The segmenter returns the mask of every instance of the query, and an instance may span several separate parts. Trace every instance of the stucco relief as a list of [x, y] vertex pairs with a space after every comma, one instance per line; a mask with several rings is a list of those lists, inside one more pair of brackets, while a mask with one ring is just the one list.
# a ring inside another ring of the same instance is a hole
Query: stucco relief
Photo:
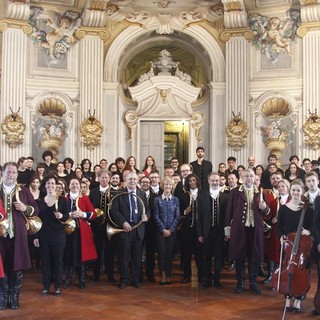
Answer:
[[[59, 63], [70, 48], [72, 44], [76, 42], [76, 39], [74, 35], [75, 31], [81, 26], [81, 20], [79, 12], [67, 11], [62, 15], [53, 11], [44, 12], [42, 7], [31, 7], [31, 12], [29, 22], [33, 29], [33, 32], [31, 38], [35, 45], [44, 51], [48, 55], [47, 62], [48, 66], [54, 65]], [[46, 19], [41, 17], [47, 15]]]
[[264, 55], [275, 64], [277, 63], [279, 55], [285, 54], [292, 55], [292, 46], [297, 37], [296, 33], [301, 23], [300, 11], [291, 9], [287, 12], [288, 18], [284, 20], [278, 17], [269, 17], [256, 14], [249, 17], [249, 26], [254, 34], [253, 43], [260, 51]]

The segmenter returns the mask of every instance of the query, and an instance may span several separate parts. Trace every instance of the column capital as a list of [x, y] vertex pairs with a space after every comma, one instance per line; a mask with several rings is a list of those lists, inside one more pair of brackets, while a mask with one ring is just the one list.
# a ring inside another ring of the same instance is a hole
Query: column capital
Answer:
[[299, 27], [297, 31], [297, 35], [301, 38], [303, 38], [308, 32], [313, 31], [320, 31], [320, 22], [312, 22], [310, 23], [304, 23]]
[[248, 28], [235, 28], [233, 29], [226, 29], [221, 33], [220, 38], [223, 42], [226, 42], [230, 40], [230, 38], [235, 37], [242, 37], [248, 41], [252, 41], [253, 37], [253, 32]]
[[106, 41], [107, 41], [109, 37], [109, 33], [103, 28], [84, 27], [80, 27], [75, 33], [75, 37], [79, 40], [80, 40], [90, 35], [91, 36], [96, 36], [100, 37], [101, 40], [105, 42]]
[[31, 35], [33, 31], [31, 26], [26, 22], [28, 21], [24, 21], [12, 19], [5, 19], [7, 18], [0, 20], [0, 32], [2, 32], [7, 30], [10, 28], [17, 29], [21, 29], [27, 36]]

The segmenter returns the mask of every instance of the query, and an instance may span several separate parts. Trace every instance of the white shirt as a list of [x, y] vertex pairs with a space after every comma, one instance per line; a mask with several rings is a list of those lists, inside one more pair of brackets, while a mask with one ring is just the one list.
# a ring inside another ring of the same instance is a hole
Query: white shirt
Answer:
[[220, 191], [219, 187], [218, 189], [214, 189], [210, 188], [210, 196], [214, 199], [216, 199], [218, 196]]

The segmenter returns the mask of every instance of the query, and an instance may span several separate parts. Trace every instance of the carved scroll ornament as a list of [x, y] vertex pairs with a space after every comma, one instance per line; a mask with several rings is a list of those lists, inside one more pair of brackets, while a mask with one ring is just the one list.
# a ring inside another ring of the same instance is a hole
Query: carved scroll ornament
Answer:
[[204, 117], [203, 113], [199, 112], [194, 112], [191, 117], [191, 124], [193, 128], [195, 131], [195, 136], [197, 141], [200, 142], [202, 140], [200, 135], [200, 131], [204, 124]]
[[101, 143], [102, 139], [103, 126], [99, 120], [95, 118], [95, 110], [92, 116], [90, 109], [89, 111], [89, 117], [84, 120], [81, 124], [80, 127], [80, 131], [83, 142], [87, 148], [88, 150], [92, 151], [97, 146]]
[[24, 133], [26, 126], [22, 118], [19, 114], [20, 108], [19, 108], [17, 112], [13, 112], [13, 111], [10, 107], [11, 113], [11, 114], [5, 117], [5, 118], [1, 125], [2, 131], [2, 132], [5, 136], [5, 141], [9, 146], [12, 149], [23, 143], [24, 139]]
[[238, 151], [242, 149], [240, 148], [245, 145], [249, 129], [245, 121], [242, 120], [240, 114], [236, 115], [232, 111], [233, 117], [233, 118], [229, 123], [226, 128], [227, 139], [227, 143], [231, 146], [234, 151]]
[[133, 131], [136, 127], [137, 125], [137, 121], [138, 117], [136, 112], [132, 110], [130, 110], [125, 113], [125, 122], [128, 129], [128, 137], [127, 141], [130, 142], [132, 141], [133, 137]]

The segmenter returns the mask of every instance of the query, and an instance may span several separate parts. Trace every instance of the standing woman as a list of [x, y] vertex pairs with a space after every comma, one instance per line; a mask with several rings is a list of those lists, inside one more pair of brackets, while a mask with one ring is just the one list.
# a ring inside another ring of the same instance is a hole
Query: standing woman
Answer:
[[76, 221], [76, 228], [71, 234], [67, 235], [67, 240], [65, 254], [65, 262], [67, 269], [65, 283], [65, 288], [69, 288], [71, 284], [71, 280], [74, 268], [78, 270], [79, 288], [81, 289], [85, 288], [85, 263], [96, 259], [97, 255], [93, 238], [93, 234], [91, 229], [90, 222], [96, 218], [96, 213], [94, 208], [87, 195], [81, 196], [80, 191], [80, 181], [73, 177], [70, 182], [69, 188], [70, 192], [67, 198], [67, 203], [69, 215]]
[[63, 222], [69, 218], [66, 201], [65, 197], [57, 196], [56, 191], [57, 178], [53, 174], [49, 174], [44, 177], [43, 183], [47, 193], [45, 197], [39, 201], [39, 216], [42, 221], [42, 227], [38, 233], [38, 237], [34, 241], [34, 245], [40, 248], [40, 252], [42, 273], [42, 282], [43, 284], [42, 295], [47, 295], [49, 291], [51, 276], [54, 275], [55, 287], [54, 296], [60, 296], [62, 283], [63, 269], [63, 257], [66, 241], [66, 237]]
[[203, 244], [198, 241], [197, 233], [198, 211], [198, 196], [201, 189], [201, 182], [197, 175], [191, 174], [185, 178], [185, 184], [186, 192], [179, 198], [182, 223], [180, 225], [180, 243], [184, 274], [181, 283], [185, 284], [191, 281], [192, 270], [191, 266], [193, 253], [194, 253], [197, 270], [198, 282], [201, 283], [204, 269], [203, 248]]
[[135, 157], [131, 156], [126, 160], [126, 162], [122, 172], [127, 170], [131, 171], [135, 171], [138, 175], [140, 171], [136, 168], [136, 161]]
[[156, 241], [157, 239], [158, 253], [159, 267], [161, 274], [161, 285], [171, 284], [170, 276], [171, 277], [173, 259], [176, 236], [176, 228], [180, 218], [180, 207], [178, 198], [172, 195], [174, 181], [170, 176], [165, 176], [161, 184], [161, 188], [164, 190], [162, 195], [156, 197], [154, 204], [154, 217], [157, 228]]
[[40, 183], [43, 179], [45, 174], [45, 164], [43, 163], [38, 163], [37, 167], [36, 168], [36, 173], [39, 177]]
[[272, 273], [277, 267], [279, 263], [280, 243], [277, 229], [278, 217], [280, 208], [289, 201], [289, 194], [290, 184], [288, 180], [284, 179], [278, 182], [278, 186], [277, 188], [278, 192], [278, 196], [275, 201], [270, 202], [270, 210], [268, 214], [263, 218], [271, 228], [268, 232], [265, 232], [265, 256], [268, 262], [268, 274], [262, 282], [264, 284], [269, 283], [272, 277]]
[[[287, 235], [292, 232], [297, 232], [298, 227], [302, 211], [301, 204], [301, 197], [304, 193], [305, 187], [303, 183], [300, 179], [297, 179], [292, 182], [290, 186], [290, 196], [291, 200], [279, 209], [279, 213], [277, 229], [278, 233], [281, 243], [287, 239]], [[292, 296], [286, 296], [286, 307], [287, 311], [292, 311], [301, 312], [301, 304], [302, 296], [294, 296], [293, 308], [291, 304]], [[310, 236], [311, 234], [310, 230], [312, 226], [313, 220], [312, 215], [305, 214], [303, 223], [302, 236]]]
[[[28, 242], [30, 255], [32, 264], [32, 268], [39, 268], [40, 264], [40, 253], [39, 248], [37, 248], [34, 244], [34, 240], [38, 237], [37, 233], [36, 235], [28, 235]], [[30, 180], [29, 187], [30, 192], [33, 196], [34, 200], [39, 204], [39, 200], [41, 196], [40, 185], [40, 179], [38, 175], [34, 174], [31, 178]]]
[[142, 170], [145, 175], [146, 176], [148, 177], [151, 172], [155, 170], [157, 170], [156, 163], [155, 165], [155, 160], [152, 156], [148, 156], [145, 161], [145, 162], [144, 166]]

